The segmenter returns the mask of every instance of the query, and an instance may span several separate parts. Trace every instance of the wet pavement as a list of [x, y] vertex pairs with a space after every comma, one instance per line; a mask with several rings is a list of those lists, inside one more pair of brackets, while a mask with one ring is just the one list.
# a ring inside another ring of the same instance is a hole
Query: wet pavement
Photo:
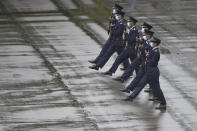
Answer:
[[[167, 50], [169, 54], [162, 54], [160, 63], [161, 77], [161, 86], [165, 94], [168, 104], [168, 109], [164, 112], [153, 110], [158, 103], [153, 103], [148, 101], [149, 95], [143, 92], [132, 102], [122, 102], [121, 99], [126, 97], [127, 94], [122, 93], [118, 90], [127, 85], [132, 79], [124, 84], [113, 81], [111, 77], [104, 76], [100, 73], [109, 69], [113, 62], [116, 55], [114, 55], [102, 70], [98, 72], [88, 69], [89, 64], [87, 61], [97, 56], [103, 43], [108, 37], [104, 27], [108, 24], [101, 20], [111, 6], [108, 0], [100, 2], [96, 0], [0, 0], [1, 11], [0, 20], [0, 58], [1, 62], [0, 67], [1, 76], [0, 83], [0, 130], [4, 131], [25, 131], [50, 130], [59, 131], [88, 130], [147, 131], [169, 131], [173, 130], [184, 131], [195, 131], [197, 128], [197, 102], [197, 91], [196, 87], [197, 83], [196, 54], [197, 56], [196, 40], [196, 26], [195, 21], [197, 18], [195, 6], [197, 2], [193, 1], [179, 0], [158, 1], [154, 0], [150, 1], [142, 0], [137, 1], [131, 0], [121, 2], [127, 12], [139, 19], [141, 23], [147, 21], [153, 24], [157, 35], [163, 41], [162, 45], [163, 51]], [[119, 69], [113, 77], [119, 76], [122, 72]], [[99, 13], [100, 18], [93, 13]], [[103, 13], [98, 9], [104, 9]], [[141, 11], [138, 9], [144, 7]], [[84, 7], [88, 7], [85, 11]]]

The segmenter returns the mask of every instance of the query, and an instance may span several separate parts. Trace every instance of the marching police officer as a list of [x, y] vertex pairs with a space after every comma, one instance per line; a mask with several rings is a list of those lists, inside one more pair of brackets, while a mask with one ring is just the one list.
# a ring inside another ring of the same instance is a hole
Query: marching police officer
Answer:
[[126, 43], [127, 41], [126, 47], [122, 52], [116, 59], [112, 66], [108, 71], [103, 74], [108, 75], [112, 76], [110, 75], [112, 75], [113, 72], [114, 74], [120, 64], [125, 60], [127, 60], [129, 57], [132, 62], [134, 60], [136, 56], [135, 53], [136, 37], [138, 34], [138, 30], [136, 26], [137, 20], [134, 18], [130, 16], [128, 22], [127, 21], [128, 30], [125, 31], [125, 35]]
[[112, 14], [109, 19], [109, 24], [108, 31], [109, 37], [107, 41], [105, 43], [102, 49], [99, 54], [96, 58], [97, 59], [87, 61], [94, 64], [96, 63], [100, 60], [99, 59], [103, 57], [105, 53], [109, 48], [111, 44], [111, 38], [110, 33], [111, 29], [111, 25], [116, 23], [117, 21], [115, 17], [117, 12], [117, 11], [121, 11], [123, 8], [123, 7], [117, 4], [115, 4], [112, 10]]
[[[110, 25], [112, 26], [111, 35], [111, 42], [112, 42], [109, 48], [106, 52], [102, 58], [103, 59], [99, 59], [99, 60], [95, 65], [88, 67], [91, 69], [99, 70], [99, 68], [102, 68], [113, 54], [113, 53], [117, 52], [118, 54], [118, 55], [122, 52], [124, 48], [123, 41], [123, 37], [124, 27], [125, 29], [123, 19], [125, 13], [121, 11], [117, 11], [116, 19], [119, 21], [114, 25]], [[127, 61], [124, 61], [124, 65], [128, 65], [129, 63], [128, 59]]]
[[161, 40], [157, 38], [153, 38], [155, 39], [151, 40], [151, 46], [154, 48], [149, 52], [148, 56], [151, 56], [147, 58], [147, 69], [151, 74], [152, 77], [150, 81], [151, 88], [153, 91], [153, 99], [151, 100], [158, 100], [160, 101], [160, 105], [154, 109], [166, 109], [166, 101], [162, 91], [160, 87], [159, 77], [160, 73], [158, 67], [157, 68], [158, 64], [158, 63], [160, 59], [160, 52], [158, 47], [161, 41]]
[[133, 91], [131, 95], [125, 99], [123, 100], [127, 101], [131, 101], [136, 98], [136, 97], [145, 86], [148, 82], [150, 84], [153, 90], [153, 94], [155, 98], [156, 98], [160, 101], [160, 105], [154, 109], [165, 110], [166, 108], [166, 101], [162, 91], [160, 87], [159, 79], [159, 75], [160, 75], [158, 67], [158, 63], [160, 59], [160, 53], [158, 47], [161, 41], [159, 40], [161, 39], [155, 38], [151, 40], [151, 43], [150, 43], [153, 48], [153, 49], [149, 50], [151, 49], [147, 47], [145, 48], [146, 56], [146, 63], [145, 61], [146, 72], [143, 76], [142, 78], [136, 87]]
[[[153, 36], [154, 32], [145, 30], [146, 38], [147, 36], [147, 41], [144, 42], [143, 45], [142, 45], [138, 48], [140, 48], [140, 56], [138, 58], [138, 62], [140, 63], [140, 67], [138, 72], [137, 72], [136, 76], [132, 81], [126, 88], [121, 90], [122, 92], [126, 92], [130, 93], [128, 92], [133, 91], [140, 81], [146, 72], [145, 62], [146, 58], [145, 50], [150, 50], [151, 48], [151, 44], [149, 44], [150, 42], [153, 38]], [[148, 41], [149, 43], [146, 42]]]
[[[121, 76], [122, 77], [118, 77], [113, 80], [116, 80], [122, 82], [126, 81], [133, 73], [134, 70], [136, 70], [136, 75], [139, 69], [139, 63], [140, 65], [139, 58], [139, 57], [141, 53], [140, 54], [141, 50], [140, 52], [142, 45], [141, 43], [140, 45], [141, 41], [140, 39], [141, 39], [139, 36], [136, 38], [137, 42], [136, 47], [135, 52], [136, 50], [136, 56], [137, 56], [129, 66], [124, 72]], [[142, 39], [144, 40], [143, 38], [145, 38], [145, 31], [150, 31], [152, 28], [153, 27], [149, 24], [145, 22], [144, 22], [142, 26], [141, 32], [142, 32]]]

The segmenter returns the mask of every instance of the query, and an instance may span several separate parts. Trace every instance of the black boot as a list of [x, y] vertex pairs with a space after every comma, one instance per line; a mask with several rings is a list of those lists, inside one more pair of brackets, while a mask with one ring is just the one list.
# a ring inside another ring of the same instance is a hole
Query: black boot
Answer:
[[107, 75], [112, 76], [112, 72], [108, 71], [103, 73], [105, 75]]
[[113, 79], [122, 83], [124, 83], [125, 80], [120, 77], [118, 77], [116, 78]]
[[149, 98], [149, 101], [158, 101], [160, 100], [156, 97], [151, 97], [153, 98]]
[[127, 69], [125, 68], [120, 68], [120, 70], [125, 71]]
[[96, 65], [92, 65], [94, 66], [89, 66], [90, 69], [99, 70], [99, 67]]
[[121, 92], [130, 93], [130, 92], [131, 91], [126, 88], [122, 89], [120, 89]]
[[158, 106], [154, 108], [157, 110], [166, 110], [167, 106], [166, 108], [166, 104], [161, 104]]
[[135, 99], [130, 96], [129, 96], [124, 99], [122, 100], [125, 101], [133, 101], [133, 99]]
[[144, 92], [149, 93], [153, 92], [152, 91], [152, 89], [150, 88], [146, 89], [145, 88]]
[[89, 63], [95, 64], [96, 62], [96, 60], [88, 60]]

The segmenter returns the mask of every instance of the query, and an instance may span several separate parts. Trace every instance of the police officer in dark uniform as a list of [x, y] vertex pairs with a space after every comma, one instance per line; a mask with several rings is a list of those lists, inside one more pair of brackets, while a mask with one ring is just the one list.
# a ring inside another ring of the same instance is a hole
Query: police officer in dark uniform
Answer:
[[132, 62], [134, 60], [136, 56], [135, 52], [136, 38], [137, 34], [138, 36], [138, 30], [136, 26], [137, 20], [135, 18], [131, 17], [129, 17], [129, 19], [127, 23], [128, 29], [124, 32], [125, 34], [126, 43], [126, 47], [122, 52], [116, 59], [112, 66], [108, 71], [103, 74], [108, 75], [112, 76], [111, 75], [116, 71], [118, 67], [123, 61], [128, 59], [129, 57]]
[[139, 52], [141, 52], [139, 46], [141, 47], [141, 40], [145, 38], [145, 30], [148, 31], [152, 29], [153, 27], [149, 24], [145, 22], [144, 22], [142, 26], [141, 32], [142, 38], [139, 37], [141, 36], [137, 36], [136, 41], [137, 41], [135, 52], [136, 50], [136, 56], [137, 56], [129, 66], [124, 72], [121, 76], [122, 77], [118, 77], [113, 80], [116, 80], [122, 82], [126, 81], [133, 73], [134, 70], [136, 70], [136, 75], [139, 69], [139, 63], [140, 65], [139, 58], [139, 57], [141, 53]]
[[109, 24], [108, 31], [109, 37], [107, 41], [105, 43], [102, 49], [99, 54], [96, 58], [97, 59], [91, 60], [87, 61], [89, 62], [92, 63], [96, 63], [100, 60], [99, 59], [103, 57], [105, 53], [109, 48], [111, 44], [111, 38], [110, 34], [111, 30], [111, 25], [114, 25], [117, 21], [115, 17], [117, 12], [117, 11], [121, 11], [123, 8], [123, 7], [117, 4], [115, 4], [112, 10], [112, 14], [109, 18]]
[[159, 77], [160, 73], [158, 67], [157, 68], [158, 64], [158, 63], [160, 59], [160, 52], [158, 47], [161, 41], [161, 40], [157, 38], [153, 38], [155, 39], [151, 40], [151, 46], [154, 48], [149, 52], [148, 53], [150, 57], [147, 58], [147, 70], [151, 72], [152, 76], [151, 74], [152, 79], [151, 77], [150, 82], [151, 88], [153, 91], [153, 96], [152, 100], [158, 100], [160, 101], [160, 105], [154, 109], [166, 109], [166, 101], [162, 91], [160, 87]]
[[146, 72], [145, 63], [146, 57], [145, 50], [150, 50], [152, 49], [151, 44], [149, 44], [153, 38], [153, 36], [154, 32], [150, 31], [145, 30], [147, 31], [145, 31], [147, 41], [144, 42], [142, 46], [141, 44], [140, 51], [140, 56], [138, 58], [140, 65], [139, 71], [137, 72], [136, 76], [132, 81], [126, 88], [120, 90], [123, 92], [131, 93], [129, 92], [132, 91], [133, 91], [140, 81]]
[[145, 65], [146, 73], [145, 73], [140, 81], [136, 87], [133, 91], [131, 95], [125, 99], [123, 100], [128, 101], [132, 101], [140, 92], [145, 86], [148, 82], [150, 84], [153, 90], [153, 94], [155, 98], [156, 96], [160, 102], [160, 105], [154, 109], [165, 110], [166, 108], [166, 101], [162, 91], [160, 87], [159, 79], [159, 75], [160, 75], [158, 67], [158, 63], [160, 59], [160, 53], [158, 47], [161, 41], [159, 40], [161, 39], [155, 38], [154, 39], [150, 41], [152, 42], [151, 44], [153, 47], [154, 48], [150, 50], [150, 49], [146, 47], [145, 49], [146, 57]]
[[[94, 65], [89, 67], [91, 69], [99, 70], [97, 69], [102, 68], [113, 54], [113, 53], [117, 52], [118, 54], [118, 55], [122, 52], [124, 48], [123, 41], [123, 34], [124, 30], [125, 26], [124, 28], [123, 18], [125, 13], [121, 11], [117, 11], [116, 19], [119, 21], [114, 25], [112, 25], [111, 36], [111, 42], [112, 42], [109, 48], [101, 59]], [[128, 59], [127, 61], [124, 61], [124, 65], [128, 65], [129, 63]]]

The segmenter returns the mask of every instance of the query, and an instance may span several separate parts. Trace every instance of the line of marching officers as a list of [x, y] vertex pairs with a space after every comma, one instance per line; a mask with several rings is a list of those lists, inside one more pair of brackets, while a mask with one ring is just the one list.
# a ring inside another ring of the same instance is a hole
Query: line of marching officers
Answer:
[[[100, 53], [94, 60], [90, 60], [89, 62], [95, 64], [89, 67], [89, 68], [93, 69], [98, 70], [104, 66], [109, 59], [113, 54], [113, 53], [117, 52], [118, 56], [111, 67], [108, 71], [103, 74], [112, 76], [113, 73], [115, 73], [119, 65], [123, 62], [123, 67], [124, 73], [119, 77], [114, 79], [121, 82], [125, 82], [131, 75], [132, 77], [134, 70], [136, 73], [135, 77], [128, 86], [120, 90], [121, 91], [127, 93], [133, 92], [126, 98], [122, 100], [126, 101], [131, 101], [136, 98], [136, 97], [145, 86], [149, 83], [149, 88], [144, 91], [146, 92], [153, 93], [153, 97], [148, 100], [153, 101], [158, 101], [161, 103], [154, 109], [165, 110], [166, 108], [166, 101], [162, 91], [160, 87], [159, 78], [160, 73], [158, 67], [158, 63], [160, 59], [160, 52], [158, 47], [162, 41], [154, 36], [154, 32], [150, 30], [154, 27], [149, 24], [145, 22], [143, 23], [141, 31], [138, 32], [138, 30], [135, 24], [139, 21], [134, 18], [130, 16], [126, 23], [124, 17], [125, 13], [121, 10], [123, 9], [119, 4], [115, 4], [112, 11], [112, 15], [110, 18], [108, 34], [109, 32], [109, 38], [105, 43]], [[129, 61], [130, 58], [130, 63]]]

